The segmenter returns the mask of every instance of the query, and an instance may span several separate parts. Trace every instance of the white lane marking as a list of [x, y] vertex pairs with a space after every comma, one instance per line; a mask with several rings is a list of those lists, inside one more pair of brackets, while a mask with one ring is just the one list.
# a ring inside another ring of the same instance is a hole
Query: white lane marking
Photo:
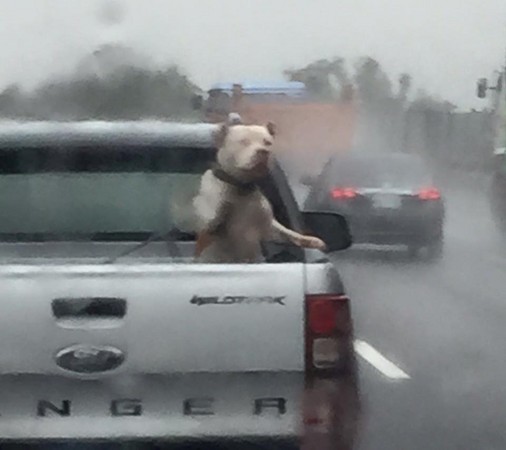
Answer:
[[409, 375], [385, 357], [367, 342], [360, 340], [355, 340], [355, 345], [354, 343], [355, 350], [360, 356], [374, 367], [385, 376], [391, 379], [401, 380], [402, 379], [410, 379]]

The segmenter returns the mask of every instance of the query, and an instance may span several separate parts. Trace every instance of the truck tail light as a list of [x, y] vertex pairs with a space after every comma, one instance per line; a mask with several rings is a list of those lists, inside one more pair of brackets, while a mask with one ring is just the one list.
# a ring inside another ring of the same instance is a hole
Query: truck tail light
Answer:
[[349, 299], [346, 295], [326, 294], [306, 296], [306, 374], [314, 374], [333, 373], [346, 369], [346, 364], [351, 361], [350, 357], [353, 352], [352, 328]]
[[341, 448], [351, 448], [357, 428], [357, 417], [359, 405], [358, 399], [356, 362], [354, 352], [353, 331], [349, 298], [343, 294], [306, 295], [306, 372], [301, 424], [301, 450]]

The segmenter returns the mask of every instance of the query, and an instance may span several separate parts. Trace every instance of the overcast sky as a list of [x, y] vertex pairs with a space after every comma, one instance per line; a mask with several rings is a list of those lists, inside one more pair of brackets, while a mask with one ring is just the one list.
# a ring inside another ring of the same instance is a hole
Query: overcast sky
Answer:
[[464, 108], [485, 106], [484, 102], [475, 99], [475, 80], [481, 76], [488, 76], [506, 60], [506, 0], [122, 0], [124, 17], [114, 25], [103, 20], [104, 0], [0, 0], [0, 41], [2, 45], [0, 72], [0, 86], [16, 81], [29, 86], [51, 75], [70, 71], [83, 54], [108, 41], [119, 41], [147, 53], [158, 63], [175, 62], [182, 65], [195, 81], [205, 87], [214, 81], [236, 79], [279, 79], [284, 68], [303, 65], [315, 59], [342, 56], [353, 59], [363, 55], [370, 55], [378, 59], [393, 78], [405, 70], [413, 75], [416, 85], [446, 98]]

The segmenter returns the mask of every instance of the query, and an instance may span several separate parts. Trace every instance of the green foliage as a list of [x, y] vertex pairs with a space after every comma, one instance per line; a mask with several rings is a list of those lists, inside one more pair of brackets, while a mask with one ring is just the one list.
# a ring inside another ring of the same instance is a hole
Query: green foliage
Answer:
[[308, 90], [314, 97], [325, 99], [333, 99], [338, 98], [346, 87], [350, 82], [349, 76], [346, 69], [344, 59], [340, 58], [335, 58], [331, 60], [322, 59], [314, 62], [300, 69], [289, 69], [284, 72], [285, 76], [292, 81], [304, 82]]
[[192, 118], [191, 98], [198, 89], [181, 71], [177, 66], [171, 66], [162, 70], [150, 69], [144, 59], [127, 48], [119, 46], [108, 46], [92, 55], [87, 55], [79, 64], [75, 74], [70, 77], [51, 80], [44, 83], [32, 92], [25, 94], [16, 86], [10, 86], [0, 94], [0, 115], [6, 117], [66, 120], [97, 119], [113, 120], [147, 118], [182, 119]]
[[355, 62], [352, 73], [348, 70], [345, 58], [336, 57], [330, 60], [320, 59], [300, 68], [285, 70], [284, 74], [286, 78], [292, 81], [299, 81], [304, 82], [313, 97], [321, 99], [336, 99], [348, 93], [350, 88], [354, 90], [355, 95], [364, 107], [371, 110], [378, 108], [407, 107], [412, 103], [416, 107], [425, 106], [439, 110], [446, 110], [452, 107], [448, 102], [434, 97], [424, 92], [418, 95], [411, 103], [409, 99], [413, 83], [413, 77], [407, 73], [401, 73], [396, 83], [390, 78], [377, 60], [366, 56]]

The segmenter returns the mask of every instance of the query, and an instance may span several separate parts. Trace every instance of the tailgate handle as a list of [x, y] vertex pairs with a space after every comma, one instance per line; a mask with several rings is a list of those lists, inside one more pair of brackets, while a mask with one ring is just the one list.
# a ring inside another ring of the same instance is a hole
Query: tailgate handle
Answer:
[[127, 303], [125, 299], [108, 297], [84, 297], [82, 298], [57, 298], [52, 301], [52, 307], [53, 315], [58, 319], [92, 319], [97, 318], [116, 319], [123, 318], [126, 313], [126, 307]]

